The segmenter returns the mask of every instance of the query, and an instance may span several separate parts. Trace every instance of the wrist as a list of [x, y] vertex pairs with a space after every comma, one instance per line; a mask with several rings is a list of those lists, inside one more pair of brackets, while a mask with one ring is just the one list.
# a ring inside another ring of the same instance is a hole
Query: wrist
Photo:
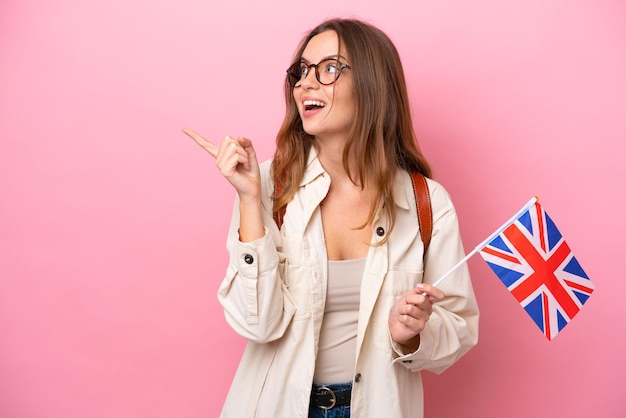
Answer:
[[415, 352], [419, 348], [420, 344], [420, 334], [417, 334], [416, 336], [408, 340], [401, 343], [399, 343], [404, 354], [409, 354]]
[[240, 197], [239, 209], [240, 215], [239, 238], [241, 242], [250, 242], [263, 237], [265, 233], [262, 216], [261, 200], [249, 196], [244, 197]]
[[249, 206], [258, 205], [259, 207], [261, 203], [261, 199], [260, 194], [256, 193], [252, 194], [248, 194], [240, 193], [239, 196], [240, 206], [244, 205]]

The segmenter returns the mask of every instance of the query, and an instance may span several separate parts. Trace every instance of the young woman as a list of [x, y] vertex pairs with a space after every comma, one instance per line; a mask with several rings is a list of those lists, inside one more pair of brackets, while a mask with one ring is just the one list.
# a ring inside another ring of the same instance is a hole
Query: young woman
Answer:
[[[477, 343], [478, 310], [467, 268], [461, 267], [438, 288], [431, 285], [464, 256], [455, 210], [443, 186], [428, 178], [433, 220], [432, 238], [426, 255], [419, 230], [415, 197], [409, 171], [430, 176], [430, 167], [418, 148], [412, 125], [404, 76], [397, 50], [385, 34], [373, 26], [357, 20], [333, 19], [318, 25], [301, 43], [285, 80], [286, 116], [278, 135], [274, 159], [259, 165], [250, 139], [226, 137], [217, 147], [190, 130], [184, 131], [214, 156], [218, 167], [238, 192], [227, 243], [231, 259], [218, 295], [228, 322], [248, 343], [222, 412], [223, 417], [378, 417], [421, 417], [423, 413], [421, 369], [441, 373]], [[275, 221], [274, 213], [283, 214], [280, 228]]]

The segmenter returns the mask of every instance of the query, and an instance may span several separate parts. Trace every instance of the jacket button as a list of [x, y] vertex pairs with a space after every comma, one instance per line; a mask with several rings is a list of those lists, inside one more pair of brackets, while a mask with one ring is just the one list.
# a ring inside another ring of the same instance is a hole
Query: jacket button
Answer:
[[248, 264], [252, 264], [254, 262], [254, 258], [249, 254], [245, 254], [244, 257], [244, 261]]
[[362, 375], [359, 373], [357, 373], [354, 380], [356, 381], [354, 382], [360, 382]]
[[376, 234], [381, 237], [385, 234], [385, 232], [384, 228], [379, 226], [376, 230]]

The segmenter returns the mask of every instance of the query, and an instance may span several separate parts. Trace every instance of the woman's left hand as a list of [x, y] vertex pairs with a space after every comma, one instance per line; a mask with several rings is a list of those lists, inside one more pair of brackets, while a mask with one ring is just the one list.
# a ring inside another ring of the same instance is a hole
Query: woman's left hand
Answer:
[[421, 283], [414, 288], [404, 293], [395, 303], [391, 309], [388, 321], [392, 339], [396, 342], [405, 346], [414, 351], [419, 347], [419, 335], [423, 330], [432, 313], [432, 304], [444, 298], [445, 294], [438, 288], [425, 283]]

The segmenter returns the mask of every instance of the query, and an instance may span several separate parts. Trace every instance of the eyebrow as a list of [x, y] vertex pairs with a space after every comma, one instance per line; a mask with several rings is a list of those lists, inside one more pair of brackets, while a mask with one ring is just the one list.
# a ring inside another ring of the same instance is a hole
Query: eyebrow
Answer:
[[[323, 58], [319, 61], [319, 62], [323, 61], [327, 59], [340, 59], [340, 58], [346, 61], [348, 61], [346, 57], [342, 55], [338, 54], [333, 54], [335, 55], [330, 55]], [[301, 56], [299, 60], [308, 64], [309, 64], [312, 62]]]

